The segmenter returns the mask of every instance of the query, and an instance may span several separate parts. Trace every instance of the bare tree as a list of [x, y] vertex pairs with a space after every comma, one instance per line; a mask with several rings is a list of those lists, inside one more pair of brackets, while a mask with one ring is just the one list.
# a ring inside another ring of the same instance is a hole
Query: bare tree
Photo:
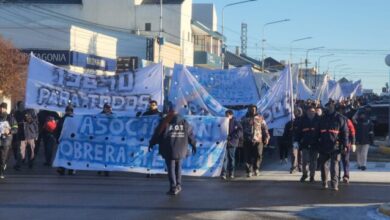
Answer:
[[24, 99], [25, 95], [26, 83], [27, 76], [28, 56], [21, 52], [13, 46], [11, 42], [6, 40], [0, 36], [0, 90], [1, 94], [10, 97], [13, 102]]

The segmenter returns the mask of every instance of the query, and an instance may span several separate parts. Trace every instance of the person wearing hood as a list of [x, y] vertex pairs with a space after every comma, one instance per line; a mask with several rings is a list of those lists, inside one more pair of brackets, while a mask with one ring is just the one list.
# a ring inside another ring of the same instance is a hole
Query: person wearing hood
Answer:
[[247, 177], [258, 176], [260, 173], [260, 168], [262, 160], [263, 152], [263, 147], [268, 144], [270, 137], [267, 125], [263, 117], [257, 113], [257, 106], [253, 105], [248, 107], [247, 113], [241, 120], [241, 124], [243, 129], [244, 149], [244, 156], [246, 165], [246, 169]]
[[[339, 190], [338, 186], [339, 174], [339, 165], [341, 157], [341, 153], [347, 150], [348, 142], [348, 133], [347, 120], [345, 120], [345, 117], [338, 113], [335, 108], [337, 104], [332, 100], [326, 104], [327, 108], [323, 117], [321, 118], [319, 128], [319, 153], [320, 153], [318, 161], [319, 161], [321, 168], [321, 173], [322, 185], [324, 189], [328, 189], [328, 183], [329, 171], [331, 175], [331, 188], [336, 191]], [[330, 161], [330, 167], [328, 166]]]
[[192, 128], [188, 122], [175, 110], [175, 106], [171, 103], [169, 103], [169, 109], [168, 113], [160, 122], [156, 128], [149, 143], [149, 151], [150, 153], [154, 145], [159, 144], [159, 153], [165, 160], [167, 168], [170, 187], [169, 191], [166, 193], [169, 195], [177, 195], [182, 189], [181, 171], [182, 169], [182, 160], [188, 156], [188, 145], [191, 145], [193, 156], [196, 152], [196, 142]]
[[0, 179], [4, 179], [4, 173], [6, 169], [9, 148], [11, 147], [12, 143], [12, 138], [13, 134], [16, 134], [18, 130], [18, 125], [16, 121], [13, 116], [7, 113], [7, 103], [1, 103], [0, 106]]

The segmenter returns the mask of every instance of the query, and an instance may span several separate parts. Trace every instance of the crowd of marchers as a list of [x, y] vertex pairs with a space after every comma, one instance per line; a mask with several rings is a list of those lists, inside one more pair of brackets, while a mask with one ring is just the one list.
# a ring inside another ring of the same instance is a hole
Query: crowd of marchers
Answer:
[[[338, 190], [338, 185], [341, 179], [341, 166], [343, 171], [342, 181], [349, 184], [350, 157], [351, 153], [356, 151], [358, 168], [362, 170], [367, 169], [367, 156], [369, 147], [373, 142], [374, 133], [369, 110], [356, 113], [356, 109], [351, 102], [338, 102], [331, 100], [323, 107], [316, 102], [310, 101], [297, 101], [294, 107], [294, 119], [287, 123], [281, 136], [269, 130], [266, 122], [257, 109], [255, 105], [248, 106], [246, 115], [239, 119], [234, 116], [234, 111], [228, 110], [224, 113], [229, 120], [227, 144], [221, 176], [223, 180], [235, 178], [235, 171], [237, 164], [243, 163], [245, 165], [246, 177], [259, 176], [263, 157], [264, 148], [270, 143], [279, 147], [281, 164], [288, 163], [289, 154], [291, 163], [290, 173], [303, 172], [300, 181], [304, 182], [309, 178], [310, 182], [315, 183], [315, 173], [320, 170], [322, 187], [326, 188], [330, 187], [334, 190]], [[61, 118], [57, 112], [42, 110], [37, 113], [32, 109], [26, 109], [23, 102], [18, 102], [15, 108], [8, 115], [6, 103], [0, 103], [0, 131], [1, 135], [0, 150], [0, 178], [5, 178], [4, 174], [7, 166], [8, 153], [11, 148], [15, 159], [14, 169], [18, 171], [26, 168], [33, 169], [35, 157], [38, 153], [40, 146], [43, 146], [45, 158], [44, 166], [51, 166], [54, 152], [58, 143], [65, 119], [74, 115], [74, 108], [70, 103], [65, 109], [65, 113]], [[188, 146], [192, 146], [192, 153], [196, 154], [196, 141], [194, 137], [194, 131], [184, 117], [177, 113], [173, 104], [169, 103], [166, 114], [160, 112], [156, 101], [150, 100], [148, 110], [136, 116], [158, 115], [161, 119], [150, 141], [149, 150], [155, 145], [159, 145], [159, 153], [165, 160], [168, 173], [169, 185], [168, 195], [177, 195], [182, 188], [181, 172], [182, 160], [188, 156]], [[76, 171], [61, 167], [56, 170], [61, 175], [75, 175]], [[109, 115], [114, 114], [110, 105], [106, 102], [100, 114]], [[111, 174], [107, 171], [98, 171], [97, 174], [107, 176]]]

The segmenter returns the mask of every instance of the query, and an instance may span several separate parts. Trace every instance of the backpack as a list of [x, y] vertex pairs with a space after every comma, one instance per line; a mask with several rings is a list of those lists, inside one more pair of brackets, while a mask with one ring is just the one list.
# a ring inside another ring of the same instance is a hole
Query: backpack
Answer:
[[48, 117], [43, 127], [44, 130], [51, 133], [54, 133], [57, 127], [57, 123], [54, 119], [53, 117]]

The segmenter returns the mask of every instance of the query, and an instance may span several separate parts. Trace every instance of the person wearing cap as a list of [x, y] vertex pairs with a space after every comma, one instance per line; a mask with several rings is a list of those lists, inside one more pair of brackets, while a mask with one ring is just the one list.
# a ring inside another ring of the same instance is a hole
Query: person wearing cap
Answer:
[[244, 149], [244, 154], [246, 166], [246, 172], [248, 178], [260, 175], [260, 168], [262, 160], [263, 152], [263, 147], [268, 144], [270, 137], [267, 125], [263, 117], [257, 113], [257, 107], [258, 106], [254, 105], [249, 106], [246, 114], [241, 120], [241, 124], [243, 129]]
[[[56, 130], [56, 138], [58, 143], [59, 143], [65, 120], [70, 117], [73, 117], [74, 113], [74, 108], [72, 104], [70, 104], [66, 106], [64, 115], [58, 122]], [[57, 170], [57, 171], [60, 175], [64, 175], [66, 171], [67, 170], [63, 167], [59, 167]], [[76, 173], [76, 171], [72, 169], [69, 169], [68, 171], [68, 175], [75, 175]]]
[[[321, 169], [321, 173], [322, 185], [324, 189], [328, 188], [329, 171], [331, 175], [331, 188], [336, 191], [340, 190], [338, 189], [339, 170], [339, 164], [341, 157], [341, 153], [346, 149], [344, 149], [348, 144], [348, 131], [347, 122], [343, 116], [337, 112], [335, 108], [337, 104], [331, 99], [327, 104], [325, 113], [323, 117], [321, 118], [319, 126], [319, 153], [320, 153], [318, 161], [319, 161]], [[330, 167], [328, 166], [330, 161]]]
[[306, 115], [302, 117], [300, 122], [297, 128], [295, 138], [296, 143], [293, 145], [298, 145], [302, 150], [302, 176], [300, 180], [302, 183], [309, 177], [308, 166], [310, 173], [310, 182], [314, 184], [315, 178], [315, 173], [317, 165], [318, 151], [318, 136], [319, 122], [320, 118], [316, 114], [315, 108], [312, 104], [306, 107]]
[[16, 121], [12, 115], [7, 113], [7, 103], [2, 102], [0, 105], [0, 179], [4, 179], [4, 173], [6, 169], [6, 167], [8, 156], [8, 151], [12, 144], [12, 135], [17, 133], [18, 127], [18, 125]]
[[191, 145], [193, 156], [196, 152], [196, 141], [193, 132], [192, 128], [188, 122], [175, 110], [175, 106], [171, 102], [169, 105], [169, 111], [167, 115], [161, 120], [159, 124], [156, 128], [149, 143], [149, 151], [150, 153], [154, 145], [159, 144], [159, 153], [165, 160], [167, 168], [170, 187], [167, 193], [169, 195], [177, 195], [182, 189], [181, 173], [182, 165], [182, 160], [185, 159], [188, 154], [188, 145]]

